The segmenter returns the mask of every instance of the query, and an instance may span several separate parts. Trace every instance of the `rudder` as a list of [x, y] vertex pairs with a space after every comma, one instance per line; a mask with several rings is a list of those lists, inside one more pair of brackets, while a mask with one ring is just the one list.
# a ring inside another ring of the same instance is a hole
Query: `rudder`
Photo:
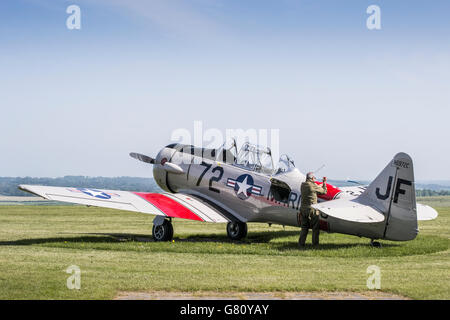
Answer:
[[405, 153], [398, 153], [389, 163], [358, 199], [359, 201], [367, 203], [375, 207], [385, 215], [385, 226], [383, 234], [383, 238], [390, 240], [404, 241], [413, 239], [417, 236], [418, 232], [415, 191], [413, 164], [411, 157]]

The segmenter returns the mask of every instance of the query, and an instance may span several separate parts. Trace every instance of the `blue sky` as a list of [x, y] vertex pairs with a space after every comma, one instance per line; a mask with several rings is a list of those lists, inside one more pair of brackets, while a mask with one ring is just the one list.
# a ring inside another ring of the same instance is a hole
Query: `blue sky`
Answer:
[[[295, 1], [157, 0], [153, 1], [99, 0], [66, 1], [46, 0], [5, 0], [0, 2], [0, 109], [2, 116], [0, 131], [0, 176], [59, 176], [76, 174], [95, 176], [151, 176], [150, 168], [130, 158], [127, 153], [134, 151], [155, 155], [160, 148], [170, 142], [171, 133], [178, 128], [193, 130], [194, 120], [202, 120], [204, 128], [280, 129], [280, 152], [292, 155], [301, 171], [306, 171], [327, 165], [320, 173], [336, 179], [372, 179], [398, 151], [407, 152], [414, 158], [416, 179], [450, 179], [448, 133], [450, 94], [450, 3], [445, 1]], [[381, 30], [366, 29], [367, 7], [376, 3], [381, 9]], [[66, 9], [71, 3], [81, 7], [81, 30], [68, 30]]]

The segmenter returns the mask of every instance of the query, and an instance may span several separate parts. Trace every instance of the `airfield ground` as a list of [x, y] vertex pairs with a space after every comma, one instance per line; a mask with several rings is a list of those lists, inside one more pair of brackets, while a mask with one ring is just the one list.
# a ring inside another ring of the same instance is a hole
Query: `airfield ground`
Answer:
[[[151, 240], [152, 216], [115, 210], [76, 206], [50, 206], [6, 205], [0, 206], [0, 299], [99, 299], [155, 297], [150, 293], [161, 295], [207, 296], [218, 297], [229, 294], [243, 298], [258, 295], [288, 298], [310, 292], [313, 298], [355, 297], [403, 297], [417, 299], [450, 299], [450, 197], [429, 197], [418, 200], [436, 208], [440, 214], [436, 220], [420, 222], [420, 233], [416, 240], [408, 242], [382, 241], [383, 249], [370, 248], [368, 239], [336, 234], [321, 233], [321, 249], [297, 251], [299, 229], [265, 224], [249, 224], [249, 237], [243, 242], [231, 242], [226, 238], [225, 225], [201, 223], [179, 220], [174, 220], [175, 238], [171, 243], [156, 243]], [[367, 267], [376, 264], [381, 270], [381, 289], [377, 293], [367, 288]], [[66, 285], [69, 275], [66, 270], [71, 264], [81, 268], [81, 290], [69, 290]]]

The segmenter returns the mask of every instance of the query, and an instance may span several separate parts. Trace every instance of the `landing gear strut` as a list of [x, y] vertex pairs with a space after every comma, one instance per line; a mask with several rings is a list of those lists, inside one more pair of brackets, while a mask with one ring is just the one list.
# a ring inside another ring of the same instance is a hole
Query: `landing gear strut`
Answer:
[[380, 242], [376, 241], [375, 242], [372, 238], [371, 241], [370, 245], [373, 247], [377, 248], [381, 248], [382, 246]]
[[227, 225], [227, 233], [228, 237], [232, 240], [239, 240], [243, 238], [247, 235], [247, 224], [242, 222], [238, 222], [237, 221], [233, 222], [229, 222]]
[[164, 219], [157, 219], [155, 218], [153, 222], [154, 224], [152, 230], [152, 235], [154, 240], [157, 241], [171, 241], [173, 238], [173, 227], [171, 221], [163, 218]]

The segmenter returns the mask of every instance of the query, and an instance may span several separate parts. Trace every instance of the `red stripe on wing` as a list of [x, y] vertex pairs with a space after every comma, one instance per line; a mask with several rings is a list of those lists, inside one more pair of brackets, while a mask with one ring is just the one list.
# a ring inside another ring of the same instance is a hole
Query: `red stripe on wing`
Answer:
[[193, 212], [174, 200], [162, 194], [152, 193], [139, 193], [135, 192], [134, 194], [138, 195], [147, 201], [151, 203], [166, 214], [167, 216], [175, 218], [180, 218], [193, 220], [204, 221]]

